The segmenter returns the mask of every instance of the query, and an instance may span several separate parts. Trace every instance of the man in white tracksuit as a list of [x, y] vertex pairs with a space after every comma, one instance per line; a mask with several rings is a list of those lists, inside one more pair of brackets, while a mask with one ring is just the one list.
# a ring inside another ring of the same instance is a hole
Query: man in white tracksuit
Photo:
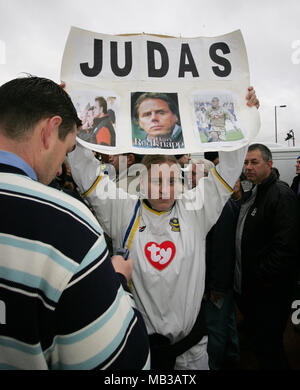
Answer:
[[[205, 241], [207, 233], [215, 223], [220, 215], [223, 207], [232, 192], [233, 187], [241, 172], [247, 147], [231, 152], [219, 152], [220, 164], [210, 172], [208, 177], [200, 180], [196, 188], [184, 193], [181, 199], [171, 200], [168, 207], [164, 207], [158, 211], [148, 197], [148, 201], [127, 194], [110, 182], [108, 176], [101, 174], [99, 161], [95, 159], [92, 152], [79, 145], [69, 156], [73, 178], [92, 206], [103, 229], [112, 238], [114, 249], [125, 247], [130, 250], [130, 255], [134, 261], [134, 270], [132, 276], [132, 290], [137, 307], [143, 315], [149, 335], [156, 333], [167, 337], [172, 344], [184, 338], [192, 329], [200, 309], [205, 283]], [[176, 359], [175, 369], [208, 369], [207, 336]]]

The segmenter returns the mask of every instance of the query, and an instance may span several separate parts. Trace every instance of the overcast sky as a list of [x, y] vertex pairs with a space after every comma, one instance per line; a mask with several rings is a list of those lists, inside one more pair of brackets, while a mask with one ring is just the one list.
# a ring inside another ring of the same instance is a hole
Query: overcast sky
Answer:
[[275, 105], [286, 105], [287, 108], [277, 108], [278, 136], [278, 143], [288, 146], [284, 139], [287, 132], [293, 128], [296, 139], [296, 145], [300, 148], [300, 0], [225, 0], [204, 1], [199, 0], [23, 0], [0, 0], [0, 84], [19, 76], [22, 71], [36, 75], [50, 78], [59, 83], [60, 68], [63, 51], [71, 25], [98, 32], [112, 34], [144, 32], [186, 37], [213, 36], [224, 34], [238, 29], [242, 31], [248, 55], [251, 84], [254, 86], [261, 103], [260, 111], [262, 126], [257, 140], [269, 144], [275, 142]]

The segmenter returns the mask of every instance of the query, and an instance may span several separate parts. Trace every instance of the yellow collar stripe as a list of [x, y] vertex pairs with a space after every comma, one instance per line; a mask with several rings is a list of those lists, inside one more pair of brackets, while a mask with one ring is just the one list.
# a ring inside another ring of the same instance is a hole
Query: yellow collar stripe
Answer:
[[128, 241], [128, 245], [127, 247], [129, 251], [132, 243], [132, 241], [134, 236], [137, 229], [139, 225], [139, 219], [140, 219], [139, 215], [138, 215], [131, 231]]
[[143, 202], [143, 206], [149, 211], [157, 215], [161, 215], [167, 212], [168, 211], [163, 211], [159, 212], [152, 209], [146, 204]]
[[214, 174], [221, 182], [230, 192], [233, 192], [233, 190], [222, 178], [218, 173], [214, 167], [212, 170], [212, 171]]
[[95, 181], [88, 191], [85, 191], [87, 192], [80, 194], [84, 197], [86, 197], [91, 194], [91, 192], [95, 189], [97, 185], [100, 181], [102, 177], [102, 174], [100, 174], [98, 178]]

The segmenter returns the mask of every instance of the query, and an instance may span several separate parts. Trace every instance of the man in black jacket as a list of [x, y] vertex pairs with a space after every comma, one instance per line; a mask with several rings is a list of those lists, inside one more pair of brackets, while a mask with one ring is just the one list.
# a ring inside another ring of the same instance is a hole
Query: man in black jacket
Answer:
[[251, 343], [255, 348], [260, 368], [265, 369], [280, 369], [288, 368], [288, 364], [283, 347], [283, 334], [289, 317], [292, 298], [295, 271], [299, 260], [298, 247], [298, 225], [296, 196], [290, 188], [278, 180], [271, 171], [272, 163], [272, 155], [269, 149], [260, 143], [249, 146], [244, 165], [245, 177], [255, 185], [249, 198], [242, 204], [237, 227], [236, 244], [235, 289], [239, 307], [244, 317], [246, 330]]
[[300, 196], [300, 156], [297, 157], [296, 166], [296, 172], [297, 176], [295, 176], [292, 183], [291, 188], [295, 193], [296, 195]]
[[[300, 154], [297, 158], [296, 163], [296, 174], [297, 174], [293, 179], [293, 181], [291, 185], [291, 188], [296, 195], [297, 196], [298, 204], [298, 209], [299, 221], [300, 219]], [[300, 298], [300, 265], [298, 265], [297, 278], [295, 279], [297, 279], [295, 287], [295, 300], [299, 300]], [[299, 332], [300, 332], [300, 324], [293, 324], [295, 330]]]

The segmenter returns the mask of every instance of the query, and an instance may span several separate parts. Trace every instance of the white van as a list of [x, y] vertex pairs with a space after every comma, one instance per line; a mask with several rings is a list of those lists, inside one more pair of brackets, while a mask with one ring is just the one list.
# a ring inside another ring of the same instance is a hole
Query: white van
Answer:
[[[264, 144], [271, 150], [273, 158], [273, 167], [276, 167], [278, 169], [280, 176], [280, 180], [284, 181], [290, 186], [292, 183], [293, 179], [296, 175], [296, 161], [298, 156], [300, 156], [300, 147], [286, 147], [283, 145], [273, 143], [275, 144]], [[204, 153], [195, 153], [197, 154], [192, 154], [192, 158], [203, 158]]]
[[290, 186], [292, 183], [293, 179], [296, 175], [296, 161], [298, 156], [300, 156], [300, 147], [284, 147], [281, 145], [276, 146], [272, 145], [265, 145], [270, 148], [273, 158], [273, 167], [275, 167], [279, 170], [280, 176], [280, 180], [285, 181]]

